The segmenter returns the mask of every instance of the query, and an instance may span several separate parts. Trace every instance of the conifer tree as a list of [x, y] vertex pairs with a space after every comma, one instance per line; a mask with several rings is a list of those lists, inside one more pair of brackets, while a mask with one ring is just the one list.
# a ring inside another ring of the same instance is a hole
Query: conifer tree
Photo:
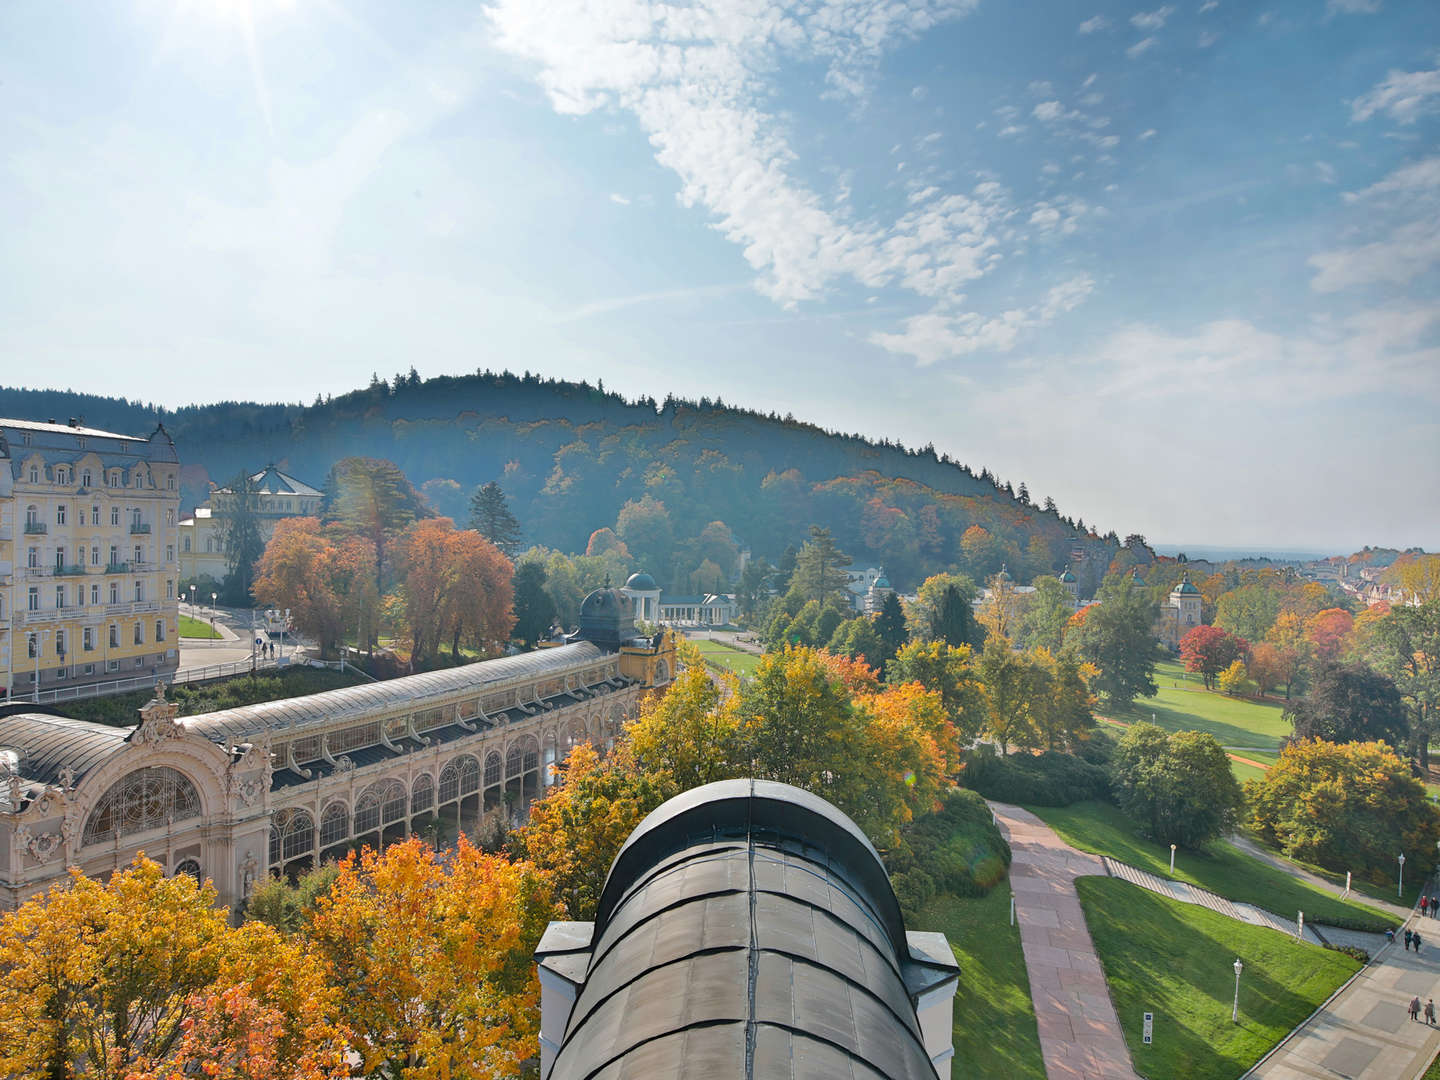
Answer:
[[508, 507], [506, 495], [496, 481], [492, 480], [476, 490], [471, 500], [471, 527], [489, 540], [508, 558], [513, 559], [518, 551], [522, 532], [520, 524]]

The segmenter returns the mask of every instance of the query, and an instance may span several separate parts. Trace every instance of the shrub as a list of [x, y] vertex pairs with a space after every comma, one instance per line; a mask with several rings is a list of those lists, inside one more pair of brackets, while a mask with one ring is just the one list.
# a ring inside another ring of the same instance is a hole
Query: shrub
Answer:
[[990, 799], [1006, 802], [1048, 806], [1061, 806], [1092, 799], [1110, 800], [1110, 781], [1105, 767], [1069, 754], [1053, 752], [999, 756], [992, 747], [983, 745], [965, 753], [960, 780], [967, 787]]
[[980, 897], [1005, 878], [1011, 856], [1009, 847], [993, 821], [993, 814], [982, 798], [973, 791], [953, 789], [943, 797], [938, 811], [913, 820], [903, 831], [903, 842], [888, 858], [892, 884], [907, 914], [918, 910], [939, 891], [962, 897]]
[[1129, 728], [1119, 743], [1110, 771], [1117, 804], [1138, 823], [1142, 832], [1157, 841], [1196, 849], [1222, 835], [1235, 825], [1244, 799], [1224, 750], [1211, 734], [1194, 731], [1167, 733], [1153, 724], [1141, 722]]

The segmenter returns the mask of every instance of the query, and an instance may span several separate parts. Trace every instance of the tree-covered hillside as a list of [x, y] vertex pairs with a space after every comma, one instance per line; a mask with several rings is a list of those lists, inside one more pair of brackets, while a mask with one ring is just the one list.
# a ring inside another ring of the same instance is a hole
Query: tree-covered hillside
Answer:
[[375, 377], [368, 388], [305, 406], [228, 402], [178, 408], [63, 391], [0, 388], [0, 415], [64, 422], [74, 416], [91, 426], [138, 434], [162, 421], [175, 439], [185, 468], [185, 505], [203, 501], [209, 484], [272, 462], [318, 487], [335, 461], [354, 454], [397, 462], [437, 512], [464, 521], [475, 488], [498, 480], [523, 527], [525, 543], [583, 552], [592, 531], [609, 526], [665, 585], [685, 589], [698, 569], [699, 539], [709, 523], [722, 520], [738, 542], [774, 562], [803, 539], [810, 524], [824, 525], [860, 565], [883, 564], [897, 587], [912, 587], [926, 574], [954, 566], [981, 577], [1005, 564], [1019, 580], [1054, 571], [1080, 549], [1082, 589], [1104, 572], [1119, 544], [1114, 534], [1096, 538], [1083, 524], [1033, 502], [1028, 493], [934, 452], [825, 431], [796, 419], [733, 409], [716, 400], [627, 400], [598, 386], [492, 372], [422, 379], [413, 371], [390, 382]]

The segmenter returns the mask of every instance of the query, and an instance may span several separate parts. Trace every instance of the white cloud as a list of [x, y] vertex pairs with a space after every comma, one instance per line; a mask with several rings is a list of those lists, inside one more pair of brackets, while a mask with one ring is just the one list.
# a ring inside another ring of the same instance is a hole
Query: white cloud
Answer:
[[1173, 6], [1166, 5], [1151, 12], [1143, 12], [1137, 13], [1131, 17], [1130, 22], [1136, 28], [1145, 32], [1151, 32], [1161, 29], [1169, 17], [1174, 14], [1175, 10]]
[[911, 93], [912, 99], [919, 101], [925, 99], [928, 95], [928, 89], [922, 85], [918, 85], [912, 88]]
[[1317, 161], [1313, 164], [1319, 181], [1326, 184], [1336, 184], [1338, 181], [1336, 171], [1332, 165], [1327, 162], [1321, 161]]
[[1036, 119], [1046, 123], [1052, 123], [1066, 118], [1066, 112], [1058, 101], [1052, 100], [1039, 103], [1032, 110], [1032, 116]]
[[1381, 180], [1358, 192], [1345, 194], [1346, 202], [1388, 193], [1421, 190], [1433, 188], [1440, 189], [1440, 156], [1425, 159], [1400, 168]]
[[1028, 129], [1023, 125], [1019, 125], [1011, 124], [1006, 126], [997, 133], [999, 137], [1013, 137], [1024, 133]]
[[1220, 34], [1208, 31], [1204, 31], [1199, 36], [1197, 40], [1197, 44], [1199, 48], [1209, 48], [1219, 40]]
[[1219, 7], [1219, 0], [1205, 0], [1198, 9], [1199, 13], [1204, 14]]
[[1098, 73], [1093, 73], [1093, 72], [1085, 78], [1081, 84], [1081, 90], [1087, 89], [1095, 83], [1098, 77]]
[[629, 198], [617, 193], [611, 193], [609, 197], [611, 202], [624, 206], [628, 206], [632, 203]]
[[1391, 70], [1385, 80], [1352, 102], [1351, 119], [1355, 122], [1362, 122], [1381, 112], [1387, 113], [1391, 119], [1402, 124], [1412, 124], [1423, 114], [1434, 109], [1437, 103], [1433, 99], [1440, 95], [1440, 68], [1430, 70], [1410, 72]]
[[1328, 0], [1326, 11], [1327, 16], [1332, 16], [1338, 14], [1377, 14], [1381, 9], [1383, 0]]
[[1102, 15], [1097, 14], [1079, 24], [1077, 31], [1083, 35], [1088, 35], [1107, 28], [1110, 24], [1109, 20]]
[[1156, 38], [1152, 36], [1143, 39], [1129, 47], [1125, 50], [1127, 57], [1133, 59], [1137, 58], [1155, 46], [1157, 42]]
[[1089, 275], [1081, 274], [1051, 288], [1040, 303], [1032, 307], [1011, 309], [989, 318], [972, 311], [953, 313], [939, 309], [903, 320], [903, 330], [893, 333], [875, 332], [867, 340], [889, 352], [913, 357], [921, 367], [979, 352], [1009, 352], [1015, 347], [1023, 331], [1042, 326], [1075, 309], [1094, 291], [1094, 281]]
[[1039, 80], [1029, 82], [1027, 90], [1033, 97], [1042, 97], [1047, 98], [1052, 96], [1056, 93], [1053, 86], [1049, 81]]
[[1310, 286], [1315, 292], [1330, 293], [1352, 287], [1376, 284], [1405, 285], [1440, 261], [1440, 218], [1412, 222], [1394, 229], [1386, 239], [1355, 247], [1318, 253], [1308, 260], [1317, 272]]
[[1154, 128], [1147, 128], [1140, 133], [1138, 137], [1141, 142], [1155, 138], [1156, 132]]

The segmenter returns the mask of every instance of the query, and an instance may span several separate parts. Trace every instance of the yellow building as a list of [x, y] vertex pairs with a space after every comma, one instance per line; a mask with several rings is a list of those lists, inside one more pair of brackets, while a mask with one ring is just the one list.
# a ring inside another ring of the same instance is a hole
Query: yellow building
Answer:
[[0, 684], [5, 700], [26, 698], [39, 691], [43, 699], [80, 685], [169, 674], [179, 665], [177, 616], [179, 468], [174, 442], [161, 426], [146, 439], [85, 427], [73, 420], [66, 424], [0, 418]]
[[[179, 536], [180, 568], [179, 579], [186, 584], [199, 584], [201, 598], [211, 588], [222, 583], [229, 572], [225, 549], [225, 535], [228, 517], [233, 511], [237, 494], [230, 487], [212, 488], [208, 505], [198, 507], [181, 521]], [[254, 499], [254, 510], [262, 539], [268, 543], [279, 520], [286, 517], [319, 516], [323, 493], [312, 486], [270, 465], [249, 477]]]

